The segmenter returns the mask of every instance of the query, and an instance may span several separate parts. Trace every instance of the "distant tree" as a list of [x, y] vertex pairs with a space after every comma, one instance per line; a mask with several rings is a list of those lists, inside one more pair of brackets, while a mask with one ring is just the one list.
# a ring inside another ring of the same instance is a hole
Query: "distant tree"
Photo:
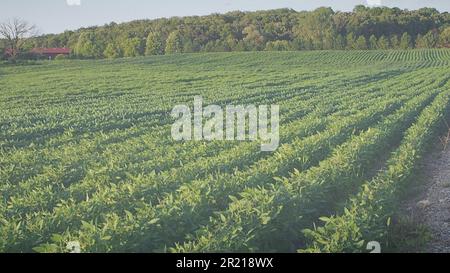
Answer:
[[386, 37], [386, 35], [385, 37], [384, 35], [380, 37], [378, 41], [378, 48], [384, 50], [389, 49], [390, 47], [389, 41]]
[[158, 32], [150, 32], [147, 38], [145, 55], [163, 55], [164, 53], [164, 44], [163, 39], [160, 33]]
[[102, 56], [102, 52], [99, 46], [96, 44], [95, 39], [95, 34], [92, 32], [82, 32], [79, 37], [75, 49], [75, 54], [81, 57], [88, 58], [98, 58]]
[[294, 37], [301, 40], [303, 44], [305, 49], [313, 49], [317, 50], [326, 49], [332, 49], [334, 45], [334, 41], [336, 36], [336, 30], [333, 25], [333, 17], [335, 13], [331, 8], [321, 7], [311, 12], [303, 13], [298, 19], [298, 21], [293, 30]]
[[422, 38], [420, 42], [420, 48], [432, 48], [436, 47], [439, 41], [439, 38], [437, 34], [433, 31], [429, 31], [426, 35], [422, 36]]
[[324, 36], [322, 42], [322, 47], [321, 49], [327, 50], [334, 49], [336, 41], [336, 34], [333, 32], [335, 31], [328, 31], [324, 33]]
[[354, 13], [363, 13], [368, 11], [370, 9], [364, 5], [359, 4], [361, 5], [356, 5], [353, 10]]
[[375, 35], [371, 35], [369, 39], [369, 48], [373, 50], [378, 49], [378, 40]]
[[22, 49], [27, 39], [31, 38], [36, 35], [37, 31], [35, 26], [30, 24], [23, 20], [15, 18], [15, 19], [6, 22], [0, 23], [0, 36], [4, 39], [6, 46], [10, 51], [11, 58], [15, 59]]
[[425, 39], [426, 47], [428, 48], [432, 48], [437, 47], [437, 46], [439, 42], [439, 37], [436, 31], [428, 31], [428, 33], [423, 36], [424, 41]]
[[355, 45], [356, 41], [354, 34], [352, 32], [348, 34], [346, 38], [346, 43], [347, 49], [355, 49]]
[[[139, 38], [138, 55], [150, 54], [160, 54], [167, 47], [171, 53], [178, 52], [240, 51], [273, 49], [276, 43], [267, 44], [267, 41], [287, 41], [294, 50], [350, 49], [361, 48], [362, 42], [358, 46], [357, 39], [361, 36], [368, 38], [367, 47], [373, 49], [406, 48], [404, 33], [408, 34], [411, 39], [409, 48], [417, 44], [421, 47], [440, 47], [449, 45], [446, 41], [450, 19], [449, 13], [427, 8], [417, 10], [407, 10], [383, 7], [370, 8], [360, 5], [351, 12], [335, 12], [330, 8], [320, 8], [313, 11], [297, 11], [285, 9], [251, 12], [232, 12], [225, 14], [215, 14], [207, 16], [170, 18], [166, 19], [143, 20], [120, 24], [113, 23], [98, 27], [85, 28], [54, 35], [46, 35], [29, 39], [23, 46], [23, 51], [35, 47], [67, 46], [81, 53], [77, 56], [103, 57], [109, 44], [114, 44], [122, 48], [124, 44], [129, 45], [127, 39]], [[79, 44], [79, 39], [84, 32], [90, 38]], [[131, 49], [127, 55], [136, 55], [135, 49]], [[167, 46], [166, 42], [170, 34], [172, 43]], [[148, 47], [144, 38], [150, 43]], [[420, 33], [419, 40], [415, 40]], [[163, 40], [158, 41], [157, 37]]]
[[[185, 53], [193, 53], [198, 51], [198, 50], [194, 44], [194, 43], [191, 39], [187, 39], [182, 42], [183, 46], [182, 52]], [[208, 43], [206, 46], [205, 44], [205, 48], [207, 47]], [[207, 51], [206, 49], [204, 50]]]
[[412, 48], [412, 38], [406, 31], [402, 36], [400, 42], [400, 48], [403, 49], [408, 49]]
[[245, 37], [243, 39], [244, 43], [245, 43], [248, 50], [260, 50], [264, 49], [265, 43], [265, 39], [263, 35], [261, 33], [256, 26], [252, 25], [249, 25], [243, 29], [242, 33]]
[[63, 43], [61, 40], [62, 37], [60, 37], [56, 35], [49, 35], [47, 41], [47, 45], [45, 46], [52, 48], [56, 47], [60, 47], [64, 44]]
[[292, 42], [292, 46], [293, 50], [303, 50], [305, 49], [303, 40], [299, 38], [295, 38]]
[[166, 42], [166, 46], [165, 50], [166, 54], [182, 53], [183, 49], [182, 37], [180, 31], [176, 30], [169, 34], [169, 35]]
[[294, 44], [296, 44], [296, 47], [301, 50], [314, 50], [315, 48], [314, 43], [309, 39], [296, 38], [294, 41]]
[[103, 54], [105, 57], [109, 59], [113, 59], [118, 58], [122, 56], [120, 48], [115, 45], [116, 44], [111, 43], [109, 44], [108, 44]]
[[397, 35], [396, 36], [395, 34], [391, 36], [390, 41], [390, 47], [393, 49], [399, 49], [400, 47], [400, 41]]
[[418, 34], [415, 41], [415, 48], [426, 48], [426, 44], [424, 40], [422, 35], [420, 34]]
[[136, 57], [142, 55], [142, 46], [141, 39], [140, 39], [136, 37], [134, 38], [125, 39], [122, 44], [123, 53], [124, 57]]
[[238, 41], [237, 40], [233, 35], [229, 34], [226, 38], [225, 41], [225, 45], [226, 51], [235, 51], [237, 46]]
[[246, 51], [246, 48], [244, 42], [241, 40], [239, 40], [236, 44], [234, 51], [240, 52], [241, 51]]
[[283, 40], [281, 41], [269, 41], [266, 45], [265, 51], [287, 51], [292, 50], [292, 47], [289, 41]]
[[[202, 49], [203, 52], [225, 52], [226, 50], [225, 45], [222, 41], [218, 40], [211, 40], [213, 41], [209, 41]], [[194, 51], [188, 51], [191, 52], [196, 52]]]
[[345, 49], [346, 45], [346, 41], [344, 37], [340, 34], [338, 36], [337, 34], [334, 45], [334, 49], [341, 50]]
[[183, 47], [182, 52], [189, 53], [200, 52], [202, 48], [202, 46], [200, 42], [196, 40], [193, 40], [189, 38], [186, 38], [182, 40], [182, 43]]
[[365, 37], [361, 35], [362, 36], [359, 36], [355, 43], [355, 47], [353, 48], [360, 50], [364, 50], [368, 49], [367, 42], [366, 38]]
[[440, 33], [439, 38], [439, 46], [442, 47], [450, 47], [450, 27], [447, 27]]

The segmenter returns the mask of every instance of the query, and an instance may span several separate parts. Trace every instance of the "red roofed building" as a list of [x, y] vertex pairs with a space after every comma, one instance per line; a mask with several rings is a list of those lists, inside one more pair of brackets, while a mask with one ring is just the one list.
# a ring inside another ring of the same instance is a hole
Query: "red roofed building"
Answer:
[[[56, 56], [61, 55], [69, 56], [71, 53], [71, 49], [69, 48], [35, 48], [33, 49], [27, 53], [26, 53], [29, 59], [32, 55], [34, 59], [35, 58], [38, 57], [43, 57], [47, 59], [54, 59]], [[11, 57], [15, 56], [18, 52], [17, 51], [15, 55], [12, 48], [6, 48], [4, 52], [4, 57], [8, 58]]]
[[35, 48], [31, 50], [30, 53], [37, 55], [43, 56], [49, 59], [53, 59], [58, 55], [63, 55], [67, 56], [71, 54], [71, 49], [69, 48]]

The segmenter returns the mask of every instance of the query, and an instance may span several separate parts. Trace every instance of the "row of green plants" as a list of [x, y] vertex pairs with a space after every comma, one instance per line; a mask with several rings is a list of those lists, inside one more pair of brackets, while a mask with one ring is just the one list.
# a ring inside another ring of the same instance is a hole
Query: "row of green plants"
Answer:
[[[123, 164], [127, 164], [127, 179], [134, 181], [138, 179], [133, 178], [133, 173], [145, 173], [150, 172], [150, 175], [138, 175], [139, 180], [145, 180], [148, 188], [149, 184], [148, 180], [159, 180], [153, 186], [161, 188], [162, 184], [168, 183], [167, 178], [171, 181], [183, 179], [185, 181], [197, 177], [202, 173], [207, 173], [211, 170], [231, 171], [236, 166], [245, 167], [246, 159], [241, 157], [245, 155], [250, 159], [246, 162], [252, 162], [251, 157], [259, 158], [264, 154], [257, 152], [257, 145], [253, 143], [246, 143], [225, 151], [226, 158], [216, 152], [226, 147], [222, 142], [212, 145], [196, 147], [195, 143], [188, 143], [188, 145], [171, 144], [170, 148], [166, 148], [164, 143], [157, 143], [151, 150], [152, 155], [158, 155], [156, 162], [153, 156], [150, 160], [143, 160], [148, 157], [147, 154], [133, 152], [133, 159], [128, 156], [123, 159], [125, 163], [119, 163], [119, 168]], [[280, 104], [284, 107], [295, 111], [286, 111], [286, 117], [282, 117], [282, 122], [287, 124], [283, 127], [290, 128], [290, 130], [281, 130], [290, 134], [283, 136], [283, 142], [288, 142], [293, 137], [292, 132], [294, 132], [302, 120], [298, 118], [315, 108], [323, 99], [317, 96], [310, 99], [306, 100], [307, 97], [311, 97], [312, 93], [308, 91], [304, 96], [298, 96], [294, 99], [288, 100], [288, 104]], [[177, 158], [181, 161], [188, 161], [193, 158], [202, 156], [206, 160], [195, 161], [185, 165], [181, 168], [173, 168], [173, 158]], [[14, 192], [17, 192], [16, 198], [24, 194], [23, 189], [18, 188], [9, 190], [6, 196], [15, 197]], [[81, 185], [77, 185], [71, 188], [71, 196], [80, 196], [77, 191], [86, 191], [85, 187], [76, 187]], [[328, 113], [334, 108], [328, 108], [329, 110], [319, 108], [314, 112], [315, 116], [320, 116]], [[323, 127], [322, 120], [316, 119], [316, 127], [311, 128], [319, 128]], [[180, 155], [180, 148], [189, 149], [191, 152]], [[58, 200], [60, 196], [64, 194], [64, 190], [53, 199]], [[19, 209], [16, 205], [16, 211], [12, 214], [21, 212], [24, 208]], [[129, 148], [124, 148], [123, 153], [131, 152]], [[43, 183], [40, 187], [45, 185], [46, 181], [33, 181]], [[142, 194], [148, 193], [148, 189], [144, 188]], [[107, 170], [117, 174], [119, 170], [112, 170]], [[165, 132], [169, 132], [169, 128], [162, 128]], [[160, 170], [157, 174], [153, 168], [157, 168]], [[130, 164], [135, 162], [140, 163], [135, 166]], [[122, 142], [119, 148], [126, 146]], [[142, 163], [145, 163], [145, 169], [142, 169]], [[15, 168], [15, 172], [24, 172]], [[13, 173], [4, 172], [4, 174], [13, 175]], [[68, 170], [63, 169], [61, 175]], [[146, 139], [153, 136], [145, 135]], [[337, 94], [341, 91], [332, 91]], [[173, 157], [169, 157], [168, 154], [173, 154]], [[36, 182], [33, 186], [39, 186]], [[328, 104], [333, 103], [330, 99]], [[328, 92], [324, 94], [332, 95]], [[297, 107], [292, 107], [295, 103]], [[157, 145], [162, 146], [157, 149]], [[15, 201], [20, 201], [20, 199], [15, 199]], [[100, 175], [97, 171], [96, 176]], [[77, 161], [76, 164], [82, 164]], [[187, 157], [183, 160], [184, 155]], [[32, 186], [28, 183], [28, 187]], [[31, 197], [27, 195], [27, 199]], [[53, 200], [45, 200], [49, 202]], [[166, 192], [162, 190], [161, 193]], [[80, 195], [84, 198], [83, 194]]]
[[[147, 191], [143, 191], [144, 187], [138, 187], [143, 183], [148, 186], [153, 185], [156, 187], [162, 187], [163, 185], [156, 184], [150, 183], [151, 181], [143, 179], [141, 183], [138, 183], [139, 179], [135, 179], [132, 184], [127, 183], [121, 184], [118, 189], [112, 185], [105, 188], [99, 189], [98, 188], [101, 181], [95, 180], [84, 187], [80, 187], [85, 183], [78, 183], [74, 186], [70, 188], [75, 191], [75, 194], [70, 196], [78, 196], [77, 191], [85, 190], [83, 191], [86, 192], [87, 187], [92, 187], [93, 190], [102, 191], [99, 193], [97, 193], [93, 196], [91, 196], [89, 202], [83, 205], [88, 209], [93, 202], [98, 198], [107, 198], [108, 200], [112, 200], [117, 199], [121, 202], [114, 206], [119, 208], [136, 205], [132, 202], [135, 202], [141, 198], [136, 198], [136, 195], [142, 196], [146, 196], [147, 200], [153, 196]], [[19, 195], [9, 204], [12, 206], [9, 215], [12, 216], [26, 212], [36, 208], [28, 206], [24, 207], [27, 203], [23, 201], [37, 199], [29, 195], [20, 197]], [[313, 133], [314, 132], [313, 128], [320, 128], [316, 126], [319, 126], [323, 120], [320, 114], [317, 118], [318, 122], [314, 122], [309, 125], [308, 124], [311, 119], [307, 119], [308, 123], [302, 123], [308, 126], [313, 126], [308, 131], [307, 127], [303, 126], [303, 130], [307, 133], [309, 132]], [[78, 213], [75, 215], [84, 215], [85, 219], [89, 217], [88, 213], [91, 214], [100, 214], [111, 208], [111, 206], [107, 206], [110, 208], [101, 207], [103, 208], [92, 212], [86, 211], [82, 213]], [[71, 217], [67, 217], [63, 221], [69, 225], [77, 220]], [[179, 186], [183, 185], [182, 181], [175, 179], [171, 179], [172, 183]], [[129, 188], [134, 188], [133, 193], [134, 196], [123, 196], [123, 194], [127, 194]], [[55, 202], [64, 196], [56, 194], [56, 198], [50, 200], [46, 200], [46, 202], [52, 201]], [[166, 183], [164, 177], [159, 176], [154, 178], [160, 178], [158, 183]], [[155, 190], [151, 193], [161, 195], [167, 193], [164, 191], [159, 192]], [[329, 101], [329, 107], [332, 105], [334, 97], [332, 96]], [[53, 225], [52, 226], [43, 228], [50, 229], [54, 229], [58, 227]], [[79, 202], [74, 202], [71, 206], [80, 206]], [[292, 127], [293, 132], [296, 132], [296, 127]], [[46, 194], [51, 194], [52, 189], [47, 189], [50, 191]], [[38, 234], [42, 234], [42, 230], [41, 232], [32, 232]], [[100, 201], [106, 201], [102, 199], [97, 203], [103, 203]], [[184, 177], [187, 182], [189, 177]], [[350, 102], [354, 101], [350, 97]], [[19, 191], [18, 193], [23, 193], [23, 191]], [[80, 197], [84, 199], [85, 195]], [[122, 204], [123, 202], [127, 202], [126, 204]], [[181, 172], [182, 175], [186, 173]], [[210, 180], [206, 180], [207, 183]], [[75, 209], [80, 210], [81, 208]], [[46, 184], [43, 184], [42, 187]], [[43, 194], [38, 192], [36, 193]], [[231, 176], [234, 174], [230, 174]], [[117, 193], [117, 197], [115, 196]], [[39, 217], [36, 219], [40, 219]]]
[[[331, 156], [325, 160], [321, 161], [319, 165], [306, 170], [300, 169], [289, 176], [276, 179], [273, 183], [261, 184], [259, 188], [253, 187], [248, 187], [233, 201], [228, 205], [228, 209], [219, 213], [204, 228], [197, 231], [193, 241], [177, 247], [176, 251], [187, 252], [220, 251], [260, 251], [265, 250], [292, 251], [293, 238], [298, 237], [298, 228], [309, 225], [322, 211], [329, 209], [333, 210], [361, 181], [373, 165], [389, 147], [385, 143], [395, 143], [401, 132], [429, 102], [437, 92], [433, 90], [424, 93], [411, 101], [373, 127], [369, 124], [369, 130], [362, 130], [334, 150]], [[343, 132], [337, 131], [336, 136], [342, 136]]]
[[[273, 216], [277, 206], [266, 208], [263, 204], [282, 205], [279, 190], [292, 183], [290, 195], [295, 204], [314, 204], [310, 199], [297, 195], [308, 172], [310, 179], [323, 164], [335, 165], [335, 177], [340, 173], [360, 179], [370, 171], [358, 171], [355, 164], [341, 165], [335, 164], [336, 152], [348, 149], [363, 135], [393, 148], [400, 136], [391, 132], [409, 124], [399, 119], [384, 136], [378, 129], [384, 121], [403, 107], [429, 95], [430, 99], [448, 80], [449, 51], [443, 50], [389, 52], [381, 51], [278, 53], [241, 53], [169, 56], [109, 61], [80, 61], [45, 63], [40, 66], [0, 67], [0, 232], [0, 251], [27, 252], [65, 252], [67, 242], [80, 241], [83, 251], [95, 252], [128, 251], [219, 251], [229, 249], [248, 251], [297, 249], [303, 239], [300, 230], [308, 226], [320, 216], [334, 213], [343, 207], [334, 199], [333, 190], [339, 184], [321, 185], [336, 181], [331, 177], [308, 189], [322, 191], [320, 212], [282, 209], [293, 213]], [[281, 108], [281, 147], [274, 153], [260, 153], [256, 142], [174, 142], [170, 135], [170, 109], [177, 104], [191, 104], [195, 95], [202, 95], [206, 104], [279, 104]], [[255, 218], [267, 224], [249, 230], [249, 239], [232, 241], [233, 247], [222, 243], [220, 238], [241, 238], [246, 233], [233, 225], [246, 214], [240, 208], [244, 202]], [[341, 197], [343, 203], [356, 187], [349, 186]], [[214, 235], [207, 243], [202, 239], [205, 232]], [[372, 161], [378, 159], [361, 150]], [[411, 110], [407, 120], [415, 116]]]
[[[125, 207], [131, 207], [136, 208], [138, 215], [126, 213], [122, 216], [114, 211], [110, 212], [116, 217], [106, 219], [103, 223], [91, 224], [89, 231], [80, 231], [78, 235], [67, 234], [63, 237], [66, 241], [75, 237], [91, 243], [95, 247], [91, 250], [87, 244], [82, 244], [90, 251], [149, 251], [162, 250], [166, 244], [183, 238], [183, 234], [192, 229], [199, 226], [201, 222], [207, 220], [213, 211], [223, 209], [229, 200], [227, 196], [240, 191], [243, 187], [248, 187], [254, 184], [260, 184], [277, 174], [282, 174], [297, 162], [294, 158], [301, 155], [306, 151], [316, 155], [318, 161], [326, 155], [326, 150], [317, 150], [317, 142], [310, 141], [304, 150], [290, 149], [286, 148], [267, 160], [263, 161], [247, 171], [235, 173], [229, 175], [221, 174], [206, 179], [182, 183], [175, 194], [170, 193], [154, 207], [146, 205], [141, 213], [141, 207], [136, 207], [138, 201], [124, 191], [117, 191], [118, 197], [118, 208]], [[91, 197], [91, 202], [82, 205], [78, 210], [83, 210], [75, 215], [83, 215], [87, 218], [89, 205], [97, 199], [99, 204], [105, 203], [106, 199], [111, 200], [111, 195], [103, 194]], [[101, 249], [101, 238], [110, 236], [123, 244], [120, 246], [108, 241], [105, 245], [109, 249]], [[361, 108], [348, 107], [355, 112], [360, 111], [375, 101], [375, 99], [367, 101]], [[369, 111], [366, 117], [368, 124], [378, 116]], [[321, 139], [332, 147], [332, 141], [326, 133]], [[340, 131], [349, 134], [355, 129], [352, 125], [347, 125], [347, 130]], [[336, 140], [345, 139], [345, 134], [335, 133]], [[109, 209], [103, 205], [99, 210], [105, 214]], [[354, 104], [355, 100], [348, 96], [347, 103]], [[395, 99], [391, 103], [385, 102], [389, 109], [396, 106], [391, 104]], [[146, 229], [143, 234], [137, 233], [138, 229]], [[71, 222], [75, 219], [67, 218], [67, 223]], [[136, 222], [134, 227], [130, 225], [130, 221]], [[335, 120], [343, 119], [339, 114]], [[156, 223], [152, 222], [156, 219], [160, 219]], [[292, 148], [297, 146], [294, 141]], [[399, 96], [398, 92], [392, 96]], [[342, 113], [344, 117], [349, 113]], [[301, 164], [310, 164], [310, 162], [305, 162]], [[136, 236], [130, 236], [131, 232]], [[114, 224], [115, 229], [110, 227]], [[130, 215], [134, 215], [130, 220]], [[357, 124], [356, 120], [352, 121]]]
[[388, 235], [391, 228], [392, 220], [398, 208], [400, 194], [404, 188], [409, 186], [416, 173], [418, 164], [429, 146], [440, 131], [445, 128], [449, 113], [450, 95], [448, 89], [444, 89], [430, 106], [426, 108], [418, 118], [414, 125], [407, 130], [401, 144], [388, 161], [386, 170], [380, 172], [377, 176], [363, 184], [359, 193], [349, 200], [347, 205], [342, 214], [329, 217], [320, 217], [324, 225], [313, 229], [303, 230], [309, 243], [299, 252], [366, 252], [367, 244], [372, 241], [382, 242], [382, 247], [389, 247]]

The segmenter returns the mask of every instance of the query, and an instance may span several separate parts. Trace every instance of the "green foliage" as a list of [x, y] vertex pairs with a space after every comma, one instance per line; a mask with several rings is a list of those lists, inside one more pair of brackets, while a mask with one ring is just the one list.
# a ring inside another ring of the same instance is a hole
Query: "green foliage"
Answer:
[[406, 31], [402, 36], [401, 38], [399, 47], [404, 50], [412, 48], [412, 38]]
[[[222, 41], [218, 40], [214, 40], [207, 43], [203, 49], [204, 52], [223, 52], [228, 51], [226, 46]], [[184, 47], [183, 52], [187, 52], [190, 53], [195, 52], [194, 44], [190, 41], [184, 43]]]
[[416, 40], [416, 47], [419, 48], [432, 48], [437, 46], [439, 41], [439, 38], [436, 32], [432, 31], [429, 31], [428, 33], [422, 36], [423, 35], [419, 35]]
[[103, 53], [104, 56], [109, 59], [114, 59], [118, 58], [122, 56], [120, 48], [118, 47], [114, 44], [110, 43], [108, 45]]
[[433, 31], [430, 31], [423, 37], [426, 42], [427, 48], [433, 48], [437, 46], [438, 45], [439, 37], [437, 32]]
[[363, 36], [359, 36], [355, 43], [354, 48], [360, 50], [364, 50], [368, 49], [367, 41], [365, 37]]
[[96, 36], [95, 33], [91, 32], [82, 32], [79, 37], [75, 49], [75, 54], [83, 58], [98, 58], [102, 57], [102, 53], [101, 48], [97, 42]]
[[242, 32], [243, 36], [244, 36], [243, 41], [245, 44], [247, 50], [262, 50], [264, 47], [265, 43], [265, 39], [261, 32], [257, 27], [253, 25], [248, 25], [250, 26], [245, 27]]
[[[72, 47], [80, 58], [98, 58], [116, 56], [109, 47], [107, 56], [102, 56], [110, 44], [118, 45], [123, 53], [118, 56], [163, 55], [167, 46], [168, 54], [186, 52], [259, 51], [272, 48], [277, 41], [288, 41], [292, 50], [302, 50], [359, 49], [364, 48], [361, 43], [357, 44], [357, 39], [363, 36], [369, 39], [367, 47], [371, 49], [403, 49], [416, 47], [412, 37], [422, 36], [431, 32], [425, 40], [419, 38], [419, 48], [446, 47], [448, 33], [445, 29], [450, 25], [450, 14], [432, 9], [422, 9], [413, 11], [382, 7], [368, 8], [364, 6], [358, 6], [351, 13], [334, 12], [331, 8], [319, 8], [315, 10], [298, 12], [291, 9], [285, 9], [251, 12], [234, 12], [195, 17], [177, 17], [165, 19], [143, 20], [120, 24], [112, 23], [104, 26], [65, 32], [57, 35], [52, 34], [29, 39], [26, 44], [27, 50], [36, 47]], [[136, 38], [141, 40], [139, 47], [128, 40]], [[171, 45], [165, 44], [170, 35]], [[378, 40], [383, 37], [380, 47]], [[409, 37], [404, 38], [405, 32]]]
[[266, 44], [266, 46], [265, 50], [268, 51], [287, 51], [292, 50], [292, 47], [288, 41], [271, 41]]
[[439, 43], [440, 47], [443, 47], [450, 48], [450, 27], [446, 27], [441, 33], [439, 37]]
[[380, 37], [378, 41], [378, 49], [385, 50], [389, 49], [390, 47], [390, 43], [386, 36], [385, 37], [384, 35]]
[[[307, 227], [324, 212], [337, 207], [350, 193], [354, 188], [364, 182], [364, 175], [384, 152], [382, 147], [386, 147], [386, 143], [395, 143], [395, 139], [400, 138], [403, 132], [438, 91], [433, 90], [419, 95], [416, 99], [406, 102], [404, 106], [399, 108], [387, 102], [378, 104], [373, 104], [357, 117], [349, 116], [348, 120], [340, 122], [338, 126], [327, 129], [322, 135], [314, 135], [306, 139], [304, 143], [295, 143], [299, 154], [308, 156], [309, 160], [303, 164], [296, 165], [304, 172], [295, 172], [282, 178], [258, 181], [262, 184], [248, 186], [244, 189], [239, 199], [231, 202], [217, 217], [211, 219], [207, 225], [197, 230], [194, 239], [172, 250], [183, 252], [203, 252], [216, 251], [239, 252], [247, 249], [251, 251], [268, 250], [287, 251], [293, 247], [291, 239], [297, 235], [292, 227]], [[319, 151], [316, 147], [322, 147], [322, 137], [337, 147], [334, 151], [326, 150]], [[372, 126], [367, 131], [362, 124], [371, 124], [387, 112], [386, 118]], [[342, 139], [347, 139], [349, 130], [360, 130], [361, 134], [354, 135], [341, 145]], [[308, 147], [308, 143], [313, 143], [316, 150], [312, 153], [307, 153], [303, 148], [310, 152], [313, 147]], [[277, 177], [278, 173], [260, 174], [264, 177]], [[260, 195], [271, 196], [264, 201], [254, 198]], [[262, 215], [269, 217], [269, 221], [262, 221]], [[273, 170], [274, 166], [264, 166], [269, 170]], [[314, 158], [321, 162], [317, 166]], [[255, 211], [250, 208], [262, 208]], [[269, 183], [270, 187], [262, 187]], [[232, 182], [235, 187], [238, 183]], [[244, 180], [248, 183], [252, 180]]]
[[378, 49], [378, 40], [376, 36], [375, 35], [371, 35], [369, 39], [369, 48], [373, 50]]
[[439, 43], [438, 38], [435, 34], [435, 33], [431, 31], [424, 35], [418, 35], [416, 41], [416, 47], [419, 48], [428, 48], [436, 46]]
[[420, 34], [418, 34], [415, 41], [415, 48], [423, 48], [425, 45], [425, 41], [424, 43], [423, 36]]
[[[324, 225], [313, 230], [305, 230], [305, 235], [310, 241], [309, 247], [300, 252], [364, 252], [367, 242], [377, 240], [382, 243], [385, 249], [389, 247], [388, 232], [391, 227], [391, 218], [396, 210], [397, 194], [401, 188], [407, 185], [421, 157], [424, 153], [428, 143], [442, 125], [443, 118], [448, 114], [450, 103], [450, 94], [449, 91], [439, 94], [432, 104], [425, 109], [414, 124], [407, 130], [401, 143], [388, 161], [386, 170], [380, 172], [379, 175], [364, 184], [360, 192], [350, 200], [349, 205], [342, 215], [327, 218]], [[424, 237], [427, 235], [419, 235]]]
[[338, 50], [344, 50], [346, 47], [346, 41], [343, 35], [339, 34], [339, 36], [338, 34], [335, 40], [334, 48]]
[[138, 38], [128, 38], [130, 39], [126, 39], [122, 42], [122, 46], [123, 56], [126, 57], [135, 57], [143, 55], [143, 53], [142, 40]]
[[63, 60], [67, 59], [66, 55], [62, 54], [58, 54], [55, 58], [55, 60]]
[[298, 23], [293, 29], [293, 35], [299, 39], [303, 41], [309, 41], [310, 43], [304, 48], [311, 49], [332, 49], [334, 45], [334, 40], [337, 34], [333, 26], [333, 21], [334, 11], [330, 8], [319, 8], [311, 12], [303, 15], [305, 16], [300, 16]]
[[[399, 39], [397, 35], [392, 35], [390, 39], [390, 47], [393, 49], [400, 49], [400, 45], [401, 41]], [[409, 48], [404, 48], [407, 49]]]
[[150, 32], [147, 38], [145, 55], [149, 56], [150, 55], [163, 55], [164, 53], [164, 48], [165, 48], [163, 39], [162, 35], [158, 32]]
[[353, 33], [349, 33], [346, 38], [346, 43], [347, 49], [356, 49], [356, 39], [354, 34]]
[[183, 49], [183, 45], [182, 36], [180, 32], [180, 31], [177, 30], [169, 34], [168, 38], [167, 38], [165, 50], [166, 54], [182, 53]]
[[[304, 251], [338, 251], [359, 252], [368, 239], [384, 242], [397, 196], [397, 189], [403, 186], [415, 167], [439, 121], [448, 116], [443, 110], [448, 103], [450, 49], [431, 50], [284, 52], [257, 52], [154, 56], [116, 61], [79, 60], [20, 66], [2, 66], [0, 81], [0, 190], [3, 200], [0, 204], [0, 252], [68, 252], [68, 242], [80, 242], [81, 252], [183, 252], [188, 251], [291, 252], [308, 244]], [[175, 105], [191, 102], [192, 94], [201, 94], [211, 104], [224, 105], [233, 102], [237, 104], [280, 105], [280, 148], [272, 153], [262, 153], [260, 143], [249, 141], [177, 142], [172, 140], [170, 112]], [[316, 224], [318, 230], [301, 231]], [[383, 160], [384, 156], [392, 154], [393, 159]]]

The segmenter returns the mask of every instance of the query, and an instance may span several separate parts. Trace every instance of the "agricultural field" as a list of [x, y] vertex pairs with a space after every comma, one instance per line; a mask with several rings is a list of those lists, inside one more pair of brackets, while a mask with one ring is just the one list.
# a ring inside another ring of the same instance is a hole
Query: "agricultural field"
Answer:
[[[67, 252], [67, 243], [79, 241], [82, 252], [366, 252], [368, 242], [376, 241], [386, 247], [391, 223], [401, 191], [411, 183], [421, 158], [449, 118], [450, 102], [450, 49], [431, 49], [427, 50], [389, 51], [245, 52], [235, 53], [186, 54], [111, 60], [44, 62], [36, 65], [0, 66], [0, 252]], [[192, 105], [195, 96], [202, 96], [205, 104], [280, 105], [280, 146], [275, 152], [262, 152], [258, 141], [174, 141], [171, 135], [172, 118], [170, 113], [176, 104]]]

